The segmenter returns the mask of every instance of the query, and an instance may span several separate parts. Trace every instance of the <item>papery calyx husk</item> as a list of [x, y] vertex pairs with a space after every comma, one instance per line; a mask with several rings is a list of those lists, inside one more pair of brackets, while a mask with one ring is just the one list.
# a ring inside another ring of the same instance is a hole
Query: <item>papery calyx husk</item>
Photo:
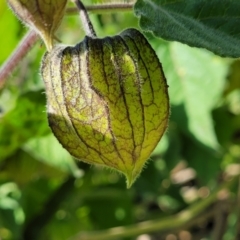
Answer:
[[169, 112], [169, 101], [166, 81], [158, 57], [143, 35], [137, 29], [127, 29], [118, 35], [101, 39], [86, 36], [84, 40], [74, 47], [57, 46], [50, 52], [44, 55], [41, 72], [46, 86], [47, 106], [49, 124], [56, 137], [65, 149], [69, 151], [72, 156], [90, 164], [98, 164], [118, 170], [126, 176], [129, 188], [140, 173], [145, 163], [161, 138], [167, 127]]
[[55, 37], [54, 35], [56, 31], [59, 26], [64, 15], [67, 2], [67, 0], [47, 0], [49, 1], [43, 0], [7, 0], [10, 7], [20, 20], [38, 33], [41, 37], [46, 45], [48, 50], [51, 50], [53, 46], [53, 41]]

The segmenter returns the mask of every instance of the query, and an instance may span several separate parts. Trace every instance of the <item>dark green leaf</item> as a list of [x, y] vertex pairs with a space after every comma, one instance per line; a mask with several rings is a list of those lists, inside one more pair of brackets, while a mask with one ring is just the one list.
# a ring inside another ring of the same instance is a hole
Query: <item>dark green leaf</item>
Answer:
[[240, 4], [239, 0], [210, 0], [181, 0], [177, 1], [173, 0], [138, 0], [134, 8], [136, 14], [140, 19], [140, 27], [146, 31], [152, 31], [156, 36], [172, 41], [178, 41], [196, 47], [205, 48], [221, 56], [228, 57], [234, 57], [236, 58], [240, 56], [240, 42], [239, 38], [240, 34]]

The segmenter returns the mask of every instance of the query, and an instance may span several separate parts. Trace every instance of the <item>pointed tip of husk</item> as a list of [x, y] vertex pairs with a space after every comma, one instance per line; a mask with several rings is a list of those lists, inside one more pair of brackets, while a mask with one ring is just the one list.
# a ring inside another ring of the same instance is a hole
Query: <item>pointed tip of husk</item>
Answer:
[[43, 42], [44, 42], [46, 47], [49, 52], [53, 49], [53, 36], [47, 32], [40, 32], [41, 38], [42, 36]]
[[129, 173], [125, 173], [126, 181], [127, 189], [130, 189], [133, 184], [137, 178], [139, 176], [134, 174], [133, 173], [133, 172]]

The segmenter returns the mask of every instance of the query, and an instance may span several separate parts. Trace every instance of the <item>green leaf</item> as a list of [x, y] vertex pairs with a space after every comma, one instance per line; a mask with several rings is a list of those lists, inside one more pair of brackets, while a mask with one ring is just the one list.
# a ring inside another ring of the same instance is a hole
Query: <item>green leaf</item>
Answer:
[[7, 161], [4, 162], [4, 166], [1, 170], [0, 179], [10, 179], [10, 180], [15, 182], [16, 184], [21, 186], [29, 184], [33, 179], [48, 178], [58, 179], [61, 180], [65, 178], [68, 174], [69, 173], [65, 171], [65, 172], [60, 169], [51, 166], [39, 161], [39, 160], [34, 158], [34, 157], [23, 150], [19, 150], [14, 153], [14, 154], [7, 158]]
[[13, 153], [17, 149], [22, 145], [29, 139], [33, 137], [41, 136], [49, 133], [49, 130], [46, 117], [45, 110], [45, 98], [41, 91], [32, 91], [21, 95], [18, 99], [15, 107], [10, 111], [6, 113], [3, 113], [2, 118], [0, 118], [0, 154], [0, 160], [2, 160]]
[[227, 95], [231, 93], [233, 91], [237, 89], [240, 89], [240, 77], [239, 79], [240, 73], [240, 61], [238, 60], [235, 61], [234, 60], [230, 67], [229, 72], [228, 78], [227, 79], [227, 83], [225, 91], [225, 95]]
[[[173, 63], [173, 71], [176, 71], [178, 78], [174, 80], [179, 87], [181, 87], [184, 108], [187, 116], [187, 122], [181, 122], [188, 127], [187, 128], [194, 138], [211, 148], [216, 148], [218, 144], [214, 130], [214, 127], [211, 114], [212, 109], [214, 108], [219, 100], [224, 87], [225, 79], [224, 81], [228, 68], [227, 62], [206, 51], [193, 48], [175, 42], [170, 45], [170, 50]], [[172, 112], [174, 112], [176, 108], [172, 107]], [[175, 84], [173, 80], [172, 84]]]
[[240, 42], [239, 38], [240, 34], [240, 2], [237, 0], [230, 1], [224, 0], [213, 0], [209, 1], [203, 0], [177, 0], [138, 0], [134, 8], [135, 13], [140, 19], [140, 27], [144, 30], [153, 32], [158, 37], [172, 41], [177, 41], [196, 47], [205, 48], [221, 56], [228, 57], [234, 57], [236, 58], [240, 56]]
[[174, 62], [174, 56], [172, 52], [170, 47], [172, 43], [159, 40], [155, 38], [155, 39], [151, 41], [151, 43], [156, 51], [162, 63], [163, 68], [167, 81], [168, 85], [170, 86], [168, 89], [170, 97], [171, 104], [178, 105], [182, 103], [184, 98], [184, 95], [182, 91], [181, 85], [181, 81], [178, 80], [178, 73], [175, 69]]
[[68, 152], [64, 149], [62, 147], [57, 140], [52, 134], [43, 137], [33, 138], [29, 140], [23, 147], [24, 150], [33, 156], [40, 161], [46, 164], [57, 167], [57, 168], [62, 170], [65, 172], [69, 172], [78, 177], [82, 175], [82, 172], [77, 168], [76, 164], [73, 159]]

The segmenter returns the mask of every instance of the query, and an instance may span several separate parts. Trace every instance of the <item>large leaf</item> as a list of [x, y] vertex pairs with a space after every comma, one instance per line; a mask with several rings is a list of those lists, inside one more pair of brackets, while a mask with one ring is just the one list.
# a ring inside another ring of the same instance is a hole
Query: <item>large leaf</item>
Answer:
[[184, 98], [184, 94], [182, 90], [181, 83], [179, 79], [179, 75], [178, 71], [176, 71], [174, 64], [174, 59], [175, 57], [171, 47], [172, 43], [170, 42], [163, 41], [153, 38], [155, 39], [151, 41], [151, 43], [156, 51], [157, 55], [158, 55], [161, 62], [162, 62], [163, 68], [169, 87], [168, 91], [169, 91], [170, 100], [171, 104], [178, 105], [182, 103]]
[[226, 62], [210, 53], [198, 49], [190, 48], [188, 46], [177, 43], [173, 43], [170, 48], [174, 64], [174, 68], [178, 75], [177, 81], [180, 81], [184, 101], [183, 101], [188, 119], [188, 128], [194, 137], [205, 145], [211, 148], [216, 148], [218, 144], [215, 134], [211, 113], [212, 110], [216, 105], [219, 100], [224, 87], [225, 82], [224, 80], [228, 69]]
[[8, 157], [7, 161], [5, 161], [0, 173], [0, 179], [2, 179], [6, 181], [10, 180], [16, 182], [18, 186], [19, 185], [21, 186], [29, 184], [33, 179], [35, 179], [46, 178], [44, 179], [51, 178], [58, 179], [61, 181], [67, 176], [68, 172], [66, 170], [65, 172], [60, 169], [40, 161], [32, 155], [28, 154], [25, 150], [19, 149], [12, 155]]
[[230, 1], [226, 0], [213, 0], [209, 1], [203, 0], [177, 0], [138, 0], [134, 8], [136, 14], [140, 19], [140, 25], [143, 30], [148, 31], [152, 31], [156, 36], [172, 41], [179, 41], [195, 47], [205, 48], [221, 56], [230, 57], [240, 57], [240, 42], [239, 38], [240, 34], [240, 0], [234, 0]]
[[157, 47], [154, 41], [155, 48], [163, 64], [163, 68], [168, 81], [170, 97], [172, 106], [172, 113], [171, 119], [176, 122], [182, 130], [191, 134], [193, 138], [211, 148], [217, 148], [218, 144], [215, 133], [211, 113], [212, 109], [215, 108], [221, 97], [225, 83], [225, 79], [228, 68], [228, 61], [216, 56], [210, 52], [194, 48], [175, 42], [167, 44], [161, 44]]

